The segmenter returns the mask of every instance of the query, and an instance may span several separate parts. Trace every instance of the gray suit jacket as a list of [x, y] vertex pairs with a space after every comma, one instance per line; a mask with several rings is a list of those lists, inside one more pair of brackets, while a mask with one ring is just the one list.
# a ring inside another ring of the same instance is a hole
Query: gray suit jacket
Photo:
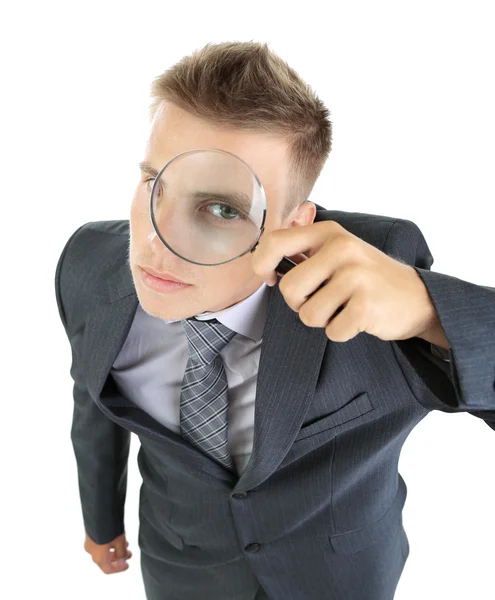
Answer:
[[432, 410], [470, 413], [495, 428], [495, 290], [429, 270], [434, 261], [420, 229], [411, 221], [376, 215], [327, 210], [317, 205], [316, 221], [332, 220], [387, 254], [415, 267], [434, 303], [451, 347], [449, 364], [431, 353], [430, 344], [418, 338], [388, 342], [363, 332], [345, 343], [330, 342], [323, 329], [306, 327], [285, 302], [277, 286], [271, 288], [258, 373], [252, 457], [241, 477], [235, 476], [121, 395], [109, 371], [129, 331], [138, 302], [128, 263], [129, 221], [88, 222], [72, 233], [57, 263], [55, 279], [56, 300], [71, 347], [74, 409], [71, 437], [76, 457], [84, 525], [90, 538], [104, 544], [123, 532], [130, 431], [140, 436], [138, 462], [141, 474], [139, 547], [148, 599], [277, 600], [392, 600], [410, 548], [401, 522], [407, 487], [397, 468], [402, 445], [415, 425]]

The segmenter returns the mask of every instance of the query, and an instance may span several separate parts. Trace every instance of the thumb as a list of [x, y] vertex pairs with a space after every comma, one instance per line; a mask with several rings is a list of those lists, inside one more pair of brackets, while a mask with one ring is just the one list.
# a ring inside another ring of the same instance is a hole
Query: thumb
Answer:
[[114, 552], [110, 552], [109, 558], [109, 562], [117, 561], [123, 565], [127, 559], [128, 559], [132, 556], [132, 552], [127, 549], [128, 543], [123, 535], [122, 537], [115, 541], [113, 545]]

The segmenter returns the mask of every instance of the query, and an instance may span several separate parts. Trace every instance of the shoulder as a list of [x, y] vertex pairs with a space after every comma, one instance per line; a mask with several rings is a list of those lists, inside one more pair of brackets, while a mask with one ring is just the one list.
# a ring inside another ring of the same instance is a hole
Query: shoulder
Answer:
[[60, 315], [66, 329], [71, 320], [71, 316], [85, 312], [97, 296], [98, 291], [108, 276], [125, 261], [128, 255], [129, 243], [129, 220], [110, 220], [107, 221], [88, 222], [80, 226], [69, 236], [58, 258], [55, 274], [55, 288]]
[[381, 249], [384, 245], [391, 229], [398, 222], [403, 220], [397, 217], [367, 213], [339, 211], [335, 210], [329, 210], [316, 205], [317, 209], [315, 218], [315, 222], [322, 221], [334, 221], [338, 223], [348, 231], [376, 247]]
[[58, 260], [56, 275], [62, 281], [73, 272], [77, 271], [79, 275], [85, 276], [86, 271], [94, 271], [94, 267], [103, 266], [114, 258], [118, 259], [123, 250], [127, 250], [129, 242], [129, 220], [112, 220], [106, 221], [88, 222], [77, 228], [70, 236], [66, 242]]

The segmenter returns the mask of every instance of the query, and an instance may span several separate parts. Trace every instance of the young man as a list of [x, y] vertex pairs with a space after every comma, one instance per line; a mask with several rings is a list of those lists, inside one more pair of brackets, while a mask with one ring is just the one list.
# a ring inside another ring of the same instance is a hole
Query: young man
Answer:
[[[123, 530], [130, 431], [139, 435], [141, 565], [147, 600], [323, 600], [391, 600], [410, 550], [401, 519], [407, 488], [397, 469], [401, 447], [414, 426], [432, 410], [472, 413], [495, 429], [495, 397], [493, 363], [495, 348], [495, 290], [429, 271], [434, 260], [417, 225], [399, 218], [330, 210], [306, 201], [331, 149], [331, 126], [327, 109], [295, 72], [264, 45], [253, 43], [224, 43], [209, 46], [183, 59], [152, 83], [151, 127], [129, 221], [88, 222], [76, 230], [67, 242], [56, 267], [55, 285], [58, 308], [71, 345], [75, 405], [71, 434], [77, 463], [87, 551], [106, 574], [124, 570], [131, 555]], [[185, 261], [167, 249], [156, 234], [149, 216], [150, 189], [157, 171], [175, 155], [194, 148], [217, 148], [237, 155], [254, 170], [266, 190], [267, 204], [265, 230], [255, 251], [226, 264], [208, 268]], [[298, 265], [278, 280], [275, 269], [283, 256], [293, 257]], [[188, 285], [165, 285], [147, 272]], [[219, 460], [214, 448], [227, 448], [226, 462]], [[201, 379], [205, 383], [201, 393], [190, 393]], [[205, 418], [203, 407], [213, 408]]]

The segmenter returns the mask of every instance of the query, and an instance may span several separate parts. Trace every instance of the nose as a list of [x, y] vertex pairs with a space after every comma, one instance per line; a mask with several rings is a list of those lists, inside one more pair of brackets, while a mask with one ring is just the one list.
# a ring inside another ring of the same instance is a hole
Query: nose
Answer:
[[149, 245], [153, 254], [159, 257], [158, 264], [167, 266], [166, 270], [174, 272], [184, 269], [185, 261], [169, 250], [158, 236], [154, 229], [148, 236]]
[[159, 237], [154, 228], [148, 236], [149, 243], [152, 250], [157, 254], [161, 252], [166, 251], [173, 255]]
[[169, 261], [173, 256], [174, 262], [178, 258], [164, 245], [158, 236], [154, 229], [148, 236], [149, 245], [151, 249], [154, 254], [159, 255], [167, 253]]

